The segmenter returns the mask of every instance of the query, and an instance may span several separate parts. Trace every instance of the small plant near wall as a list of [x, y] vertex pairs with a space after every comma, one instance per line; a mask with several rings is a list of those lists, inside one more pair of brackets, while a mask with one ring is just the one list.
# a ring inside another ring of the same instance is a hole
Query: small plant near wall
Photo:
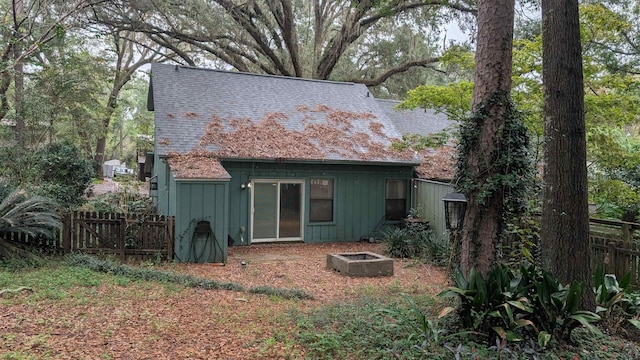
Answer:
[[386, 255], [396, 258], [421, 260], [437, 265], [445, 265], [448, 260], [449, 248], [450, 244], [447, 238], [438, 236], [431, 230], [425, 227], [423, 223], [415, 222], [407, 222], [406, 226], [401, 228], [394, 226], [388, 227], [382, 230], [381, 241]]

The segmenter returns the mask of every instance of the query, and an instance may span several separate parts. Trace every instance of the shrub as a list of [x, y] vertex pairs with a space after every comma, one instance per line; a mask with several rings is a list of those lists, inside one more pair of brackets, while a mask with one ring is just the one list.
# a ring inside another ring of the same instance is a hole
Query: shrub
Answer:
[[90, 211], [122, 213], [134, 213], [139, 215], [152, 214], [156, 214], [157, 212], [152, 200], [149, 196], [140, 193], [138, 187], [138, 183], [134, 181], [128, 181], [120, 184], [116, 191], [99, 195], [94, 197], [83, 206], [83, 210]]
[[392, 257], [399, 258], [412, 258], [413, 250], [410, 244], [410, 234], [406, 231], [398, 227], [388, 227], [382, 230], [382, 243], [386, 254]]
[[583, 292], [583, 285], [576, 281], [565, 287], [548, 272], [538, 270], [532, 265], [523, 265], [518, 272], [508, 268], [504, 265], [496, 265], [484, 276], [472, 269], [468, 280], [458, 271], [456, 275], [456, 287], [452, 287], [440, 293], [439, 297], [456, 297], [461, 302], [457, 308], [448, 307], [442, 312], [442, 316], [456, 310], [464, 327], [469, 330], [476, 331], [484, 335], [487, 340], [498, 338], [505, 342], [512, 341], [521, 341], [527, 338], [535, 338], [540, 346], [546, 346], [552, 338], [569, 340], [573, 329], [581, 325], [595, 333], [600, 331], [591, 324], [601, 319], [597, 314], [579, 309], [578, 305]]
[[595, 312], [602, 316], [605, 327], [612, 333], [616, 333], [627, 328], [631, 325], [636, 328], [636, 333], [640, 328], [640, 322], [637, 318], [640, 313], [640, 294], [632, 292], [631, 281], [631, 273], [627, 273], [619, 282], [614, 274], [606, 274], [602, 266], [598, 266], [594, 274], [594, 288], [597, 307]]
[[388, 227], [382, 230], [382, 243], [386, 254], [392, 257], [401, 258], [408, 258], [419, 259], [433, 263], [437, 265], [443, 265], [447, 263], [449, 254], [450, 245], [448, 239], [436, 236], [432, 230], [407, 226], [403, 228], [395, 227]]
[[55, 229], [60, 229], [62, 225], [58, 214], [54, 210], [53, 202], [47, 198], [39, 196], [31, 196], [26, 191], [17, 189], [8, 190], [12, 188], [6, 180], [0, 180], [0, 222], [0, 233], [5, 232], [24, 232], [31, 236], [43, 235], [50, 236]]
[[92, 162], [84, 158], [77, 147], [70, 143], [54, 143], [48, 145], [40, 151], [36, 166], [38, 173], [37, 177], [34, 181], [35, 189], [38, 193], [52, 198], [58, 203], [61, 208], [68, 210], [76, 208], [85, 201], [84, 195], [91, 184], [91, 180], [94, 174]]

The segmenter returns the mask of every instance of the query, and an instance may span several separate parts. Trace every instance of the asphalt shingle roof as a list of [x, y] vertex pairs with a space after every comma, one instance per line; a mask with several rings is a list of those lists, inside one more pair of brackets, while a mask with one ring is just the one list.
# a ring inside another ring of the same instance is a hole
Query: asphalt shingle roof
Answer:
[[419, 134], [425, 136], [441, 132], [454, 126], [455, 122], [451, 120], [443, 113], [437, 113], [433, 110], [429, 109], [401, 110], [394, 108], [401, 102], [396, 100], [377, 99], [378, 105], [382, 109], [401, 135], [408, 134]]
[[[169, 158], [172, 170], [179, 170], [176, 178], [228, 178], [229, 174], [221, 167], [211, 167], [216, 158], [259, 159], [287, 159], [340, 162], [351, 161], [394, 164], [416, 165], [420, 163], [419, 155], [409, 150], [401, 152], [391, 148], [392, 141], [400, 138], [404, 131], [410, 131], [417, 115], [423, 111], [395, 111], [393, 102], [375, 99], [363, 84], [325, 81], [213, 70], [163, 64], [152, 64], [148, 107], [155, 112], [155, 137], [157, 154]], [[422, 125], [437, 119], [436, 124], [421, 128], [426, 132], [440, 130], [443, 123], [439, 116], [420, 118]], [[204, 171], [212, 168], [216, 171]]]

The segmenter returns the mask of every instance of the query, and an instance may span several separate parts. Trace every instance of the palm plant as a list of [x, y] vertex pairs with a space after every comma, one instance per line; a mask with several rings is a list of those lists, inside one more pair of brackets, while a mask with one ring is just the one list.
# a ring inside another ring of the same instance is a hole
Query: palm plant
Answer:
[[62, 228], [62, 223], [59, 216], [54, 210], [56, 207], [52, 200], [41, 196], [30, 196], [23, 190], [12, 190], [7, 181], [0, 180], [0, 233], [9, 232], [22, 232], [32, 236], [43, 235], [51, 237], [53, 230]]

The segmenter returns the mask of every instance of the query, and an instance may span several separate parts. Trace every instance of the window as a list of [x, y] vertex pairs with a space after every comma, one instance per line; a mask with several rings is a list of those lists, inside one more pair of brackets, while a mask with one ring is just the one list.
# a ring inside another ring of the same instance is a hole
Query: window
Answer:
[[333, 221], [334, 186], [334, 182], [333, 179], [310, 179], [310, 191], [309, 222], [329, 222]]
[[385, 216], [386, 220], [400, 220], [405, 216], [406, 208], [406, 180], [387, 180], [386, 189]]

